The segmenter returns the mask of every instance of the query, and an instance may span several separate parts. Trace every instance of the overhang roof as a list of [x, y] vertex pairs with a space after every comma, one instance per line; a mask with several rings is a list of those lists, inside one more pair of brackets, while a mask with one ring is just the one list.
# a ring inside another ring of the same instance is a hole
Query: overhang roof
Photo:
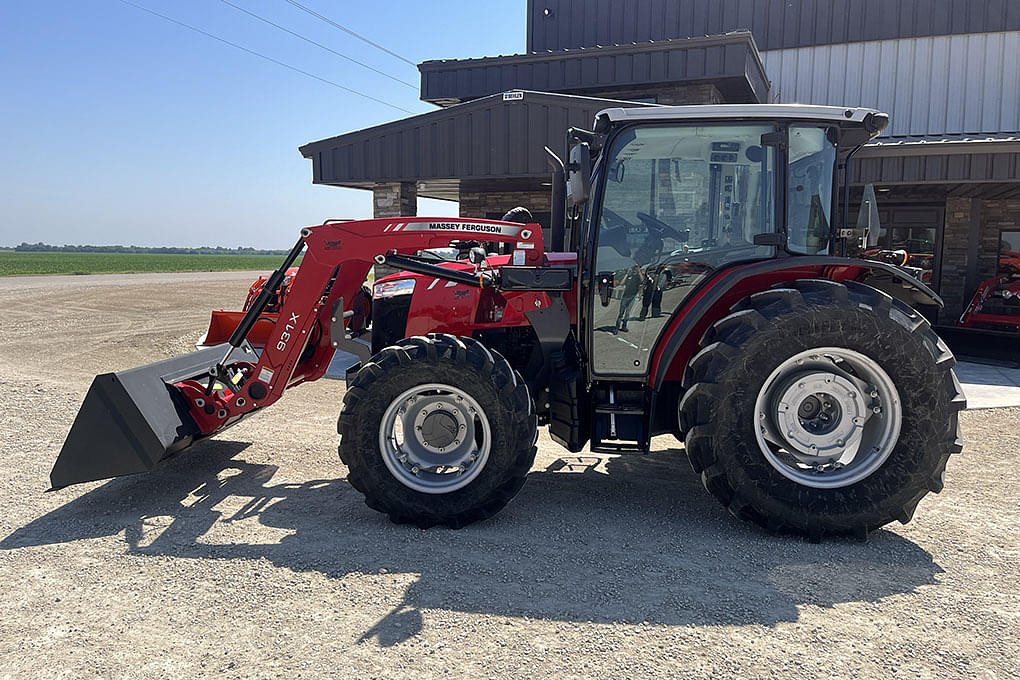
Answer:
[[[610, 107], [628, 106], [627, 102], [579, 96], [527, 91], [515, 91], [487, 96], [462, 104], [306, 144], [298, 150], [313, 162], [313, 183], [358, 188], [371, 188], [379, 182], [416, 181], [420, 196], [457, 200], [460, 181], [477, 184], [481, 181], [548, 177], [550, 172], [543, 147], [548, 146], [562, 156], [565, 149], [565, 133], [570, 126], [590, 128], [596, 113]], [[632, 102], [631, 106], [655, 106]]]
[[1020, 133], [1011, 132], [987, 133], [901, 136], [884, 136], [876, 138], [858, 153], [859, 157], [900, 155], [898, 156], [944, 154], [1020, 152]]
[[[986, 134], [956, 134], [919, 137], [880, 137], [872, 141], [857, 153], [851, 163], [851, 183], [856, 184], [872, 183], [890, 186], [915, 185], [947, 185], [955, 194], [985, 197], [1015, 197], [1020, 191], [1020, 138], [1014, 133], [991, 133]], [[985, 190], [968, 189], [968, 193], [961, 193], [958, 186], [988, 184]]]
[[716, 86], [728, 102], [767, 102], [770, 85], [752, 35], [745, 30], [721, 35], [542, 53], [455, 60], [430, 60], [418, 65], [421, 76], [421, 99], [442, 105], [460, 102], [512, 89], [551, 91], [575, 94], [591, 94], [669, 86], [686, 85], [709, 82]]

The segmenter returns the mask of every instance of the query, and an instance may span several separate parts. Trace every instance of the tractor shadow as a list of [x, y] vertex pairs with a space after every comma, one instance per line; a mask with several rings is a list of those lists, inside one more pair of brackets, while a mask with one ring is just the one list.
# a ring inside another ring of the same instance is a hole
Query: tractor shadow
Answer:
[[[314, 570], [336, 579], [350, 573], [413, 573], [421, 576], [408, 588], [403, 602], [362, 636], [388, 646], [413, 637], [422, 627], [421, 609], [441, 609], [553, 620], [708, 625], [774, 624], [798, 620], [800, 605], [829, 607], [846, 602], [875, 601], [937, 583], [941, 569], [926, 550], [887, 529], [873, 533], [867, 541], [831, 540], [815, 545], [797, 538], [772, 536], [730, 517], [703, 489], [680, 449], [667, 449], [644, 456], [619, 457], [595, 467], [598, 457], [565, 457], [534, 469], [522, 493], [497, 517], [458, 531], [397, 526], [368, 508], [343, 478], [273, 484], [277, 466], [245, 462], [241, 456], [247, 443], [209, 440], [155, 473], [113, 480], [42, 516], [0, 540], [3, 550], [124, 534], [128, 554], [207, 559], [263, 559], [296, 571]], [[285, 535], [275, 543], [237, 542], [231, 531], [250, 537], [252, 520]]]

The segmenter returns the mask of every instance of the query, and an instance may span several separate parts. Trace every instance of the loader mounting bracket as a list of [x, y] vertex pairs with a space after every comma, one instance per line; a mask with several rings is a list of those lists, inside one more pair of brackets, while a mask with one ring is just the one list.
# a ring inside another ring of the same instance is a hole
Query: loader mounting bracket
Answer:
[[344, 310], [344, 297], [339, 297], [332, 306], [330, 320], [330, 333], [331, 343], [334, 348], [345, 351], [358, 357], [361, 362], [366, 362], [371, 356], [371, 331], [348, 332], [344, 325], [344, 321], [354, 315], [354, 310]]

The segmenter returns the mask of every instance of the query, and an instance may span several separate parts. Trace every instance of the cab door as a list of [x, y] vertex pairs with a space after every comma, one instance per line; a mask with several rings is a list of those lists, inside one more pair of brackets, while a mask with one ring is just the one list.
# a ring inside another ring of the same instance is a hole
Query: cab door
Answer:
[[593, 206], [591, 230], [596, 233], [591, 271], [587, 340], [593, 378], [637, 378], [647, 375], [651, 352], [672, 315], [699, 283], [714, 270], [731, 262], [772, 258], [775, 246], [754, 245], [755, 234], [775, 232], [776, 149], [762, 144], [762, 136], [777, 131], [771, 124], [747, 125], [712, 124], [708, 125], [651, 125], [628, 127], [611, 139]]

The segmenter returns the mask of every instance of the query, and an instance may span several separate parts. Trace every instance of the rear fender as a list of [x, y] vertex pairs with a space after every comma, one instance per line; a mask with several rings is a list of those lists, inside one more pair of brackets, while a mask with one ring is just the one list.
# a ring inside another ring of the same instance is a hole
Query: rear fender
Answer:
[[738, 265], [720, 271], [704, 281], [690, 298], [674, 314], [653, 353], [649, 384], [659, 393], [667, 381], [681, 381], [687, 364], [700, 347], [700, 340], [711, 325], [728, 313], [733, 305], [748, 296], [787, 281], [812, 278], [822, 278], [837, 281], [853, 280], [877, 288], [913, 307], [926, 306], [944, 307], [944, 303], [938, 295], [924, 284], [893, 266], [885, 263], [857, 259], [826, 256], [799, 256]]

